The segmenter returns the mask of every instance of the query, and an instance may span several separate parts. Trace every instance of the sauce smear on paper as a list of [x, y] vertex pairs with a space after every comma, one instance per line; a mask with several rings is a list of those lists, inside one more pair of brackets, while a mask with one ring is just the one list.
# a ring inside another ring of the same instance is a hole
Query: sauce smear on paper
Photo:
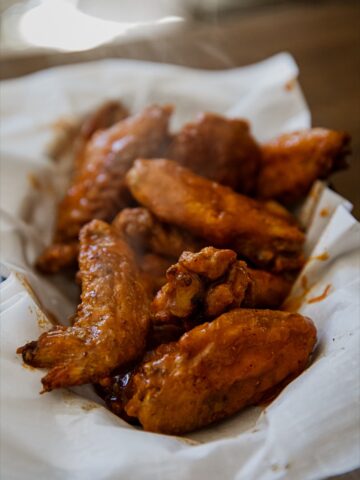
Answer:
[[331, 288], [331, 284], [327, 284], [325, 288], [323, 293], [320, 295], [316, 297], [314, 297], [308, 300], [307, 303], [310, 304], [319, 302], [323, 300], [327, 297], [329, 293]]

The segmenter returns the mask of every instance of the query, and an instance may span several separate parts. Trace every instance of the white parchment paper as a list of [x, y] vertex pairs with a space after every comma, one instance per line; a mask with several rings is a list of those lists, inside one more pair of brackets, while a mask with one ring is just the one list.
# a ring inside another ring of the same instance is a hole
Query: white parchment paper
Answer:
[[1, 428], [1, 479], [155, 479], [162, 480], [209, 479], [236, 480], [318, 479], [360, 467], [359, 409], [360, 389], [359, 363], [360, 355], [359, 325], [360, 321], [360, 225], [350, 214], [351, 204], [318, 181], [298, 214], [307, 229], [306, 252], [309, 259], [292, 292], [290, 301], [317, 324], [319, 341], [311, 366], [293, 382], [266, 408], [250, 408], [230, 419], [182, 439], [144, 432], [128, 425], [91, 399], [91, 389], [77, 389], [76, 393], [65, 390], [39, 396], [41, 371], [24, 367], [15, 352], [17, 347], [35, 338], [50, 326], [35, 297], [63, 322], [74, 309], [73, 300], [61, 276], [50, 279], [38, 275], [32, 268], [33, 260], [50, 238], [61, 173], [46, 156], [46, 148], [54, 134], [54, 123], [61, 118], [71, 118], [109, 98], [120, 98], [134, 112], [153, 102], [170, 102], [176, 105], [173, 127], [177, 127], [200, 111], [207, 110], [248, 118], [258, 140], [266, 140], [282, 132], [310, 126], [310, 115], [297, 82], [298, 69], [290, 55], [280, 54], [258, 64], [228, 71], [210, 72], [142, 62], [114, 60], [57, 68], [15, 80], [1, 82], [1, 169], [0, 180], [1, 204], [0, 241], [2, 282], [0, 286], [1, 330], [0, 400]]

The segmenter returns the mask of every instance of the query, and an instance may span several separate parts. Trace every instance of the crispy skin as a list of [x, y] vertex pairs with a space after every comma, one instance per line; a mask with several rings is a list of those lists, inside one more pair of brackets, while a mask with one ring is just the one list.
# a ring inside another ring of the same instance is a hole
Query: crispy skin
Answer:
[[303, 262], [301, 250], [304, 239], [303, 233], [294, 225], [264, 209], [261, 203], [236, 193], [230, 189], [201, 177], [170, 160], [159, 159], [157, 160], [137, 160], [126, 176], [128, 185], [134, 197], [162, 221], [171, 223], [187, 230], [196, 237], [202, 238], [214, 246], [231, 248], [258, 266], [272, 269], [276, 271], [299, 268]]
[[258, 403], [268, 391], [291, 375], [299, 374], [306, 366], [316, 341], [316, 330], [311, 320], [298, 314], [266, 310], [257, 310], [235, 309], [221, 316], [212, 322], [201, 325], [183, 335], [178, 342], [160, 346], [149, 359], [145, 361], [133, 379], [133, 395], [125, 407], [127, 414], [138, 418], [145, 430], [170, 434], [182, 434], [207, 425], [231, 415], [248, 405]]
[[48, 332], [41, 335], [37, 342], [32, 342], [18, 349], [18, 353], [22, 353], [24, 362], [35, 367], [50, 368], [49, 372], [42, 380], [44, 392], [57, 388], [93, 382], [110, 373], [114, 368], [133, 361], [144, 353], [146, 337], [149, 326], [149, 315], [148, 300], [139, 277], [133, 254], [123, 239], [113, 227], [99, 220], [94, 220], [82, 228], [80, 235], [80, 254], [79, 259], [82, 287], [81, 303], [77, 310], [76, 321], [72, 327], [58, 326]]
[[194, 322], [199, 323], [218, 316], [230, 309], [242, 306], [260, 308], [278, 308], [289, 292], [292, 282], [282, 276], [259, 270], [248, 268], [245, 262], [236, 260], [236, 253], [231, 250], [219, 250], [212, 247], [206, 247], [197, 253], [185, 252], [180, 256], [178, 263], [169, 268], [166, 274], [167, 282], [157, 293], [151, 305], [153, 324], [161, 324], [182, 321], [186, 327], [193, 326]]
[[228, 119], [213, 113], [201, 113], [195, 122], [186, 124], [179, 133], [175, 135], [165, 156], [178, 162], [196, 173], [246, 194], [254, 193], [258, 169], [260, 165], [261, 157], [260, 148], [250, 134], [248, 122], [238, 119]]
[[199, 248], [201, 242], [196, 240], [187, 232], [175, 226], [161, 222], [146, 208], [128, 208], [123, 210], [117, 215], [113, 221], [114, 226], [123, 232], [128, 242], [137, 253], [151, 252], [155, 254], [174, 259], [178, 258], [184, 250], [195, 251]]
[[267, 199], [276, 199], [286, 204], [291, 204], [301, 199], [307, 194], [315, 180], [327, 178], [332, 172], [347, 167], [345, 157], [348, 152], [350, 137], [345, 133], [318, 128], [284, 134], [262, 146], [262, 159], [257, 188], [257, 197]]
[[[135, 159], [140, 156], [151, 157], [158, 154], [167, 138], [167, 129], [171, 108], [167, 106], [163, 107], [153, 106], [146, 109], [141, 113], [120, 122], [106, 130], [98, 132], [93, 136], [87, 146], [85, 154], [85, 160], [73, 180], [72, 184], [63, 200], [59, 205], [58, 214], [54, 237], [55, 248], [59, 251], [58, 244], [67, 244], [76, 242], [80, 230], [83, 225], [95, 218], [107, 221], [111, 221], [119, 210], [130, 204], [130, 196], [125, 184], [125, 175]], [[44, 272], [51, 272], [55, 270], [54, 264], [59, 264], [51, 246], [38, 258], [37, 267]]]

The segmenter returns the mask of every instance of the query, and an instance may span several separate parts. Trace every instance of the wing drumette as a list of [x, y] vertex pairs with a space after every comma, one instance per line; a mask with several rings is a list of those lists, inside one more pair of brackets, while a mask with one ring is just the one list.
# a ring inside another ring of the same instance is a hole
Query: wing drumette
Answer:
[[115, 368], [139, 358], [144, 352], [149, 323], [148, 298], [143, 288], [133, 254], [121, 236], [113, 227], [99, 220], [94, 220], [82, 228], [80, 235], [80, 253], [79, 260], [82, 288], [81, 303], [78, 308], [74, 324], [70, 327], [59, 326], [40, 336], [37, 342], [32, 342], [18, 349], [18, 353], [22, 353], [25, 363], [37, 367], [51, 369], [42, 381], [45, 392], [57, 388], [94, 382], [107, 375]]

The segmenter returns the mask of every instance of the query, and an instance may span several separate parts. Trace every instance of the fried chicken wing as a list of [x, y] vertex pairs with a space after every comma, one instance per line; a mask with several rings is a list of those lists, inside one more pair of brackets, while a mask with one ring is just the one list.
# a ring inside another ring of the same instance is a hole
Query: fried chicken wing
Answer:
[[128, 208], [123, 210], [117, 215], [113, 221], [114, 226], [124, 233], [127, 240], [134, 250], [139, 253], [149, 252], [166, 257], [174, 259], [178, 258], [184, 250], [195, 251], [199, 249], [201, 242], [195, 239], [187, 232], [175, 226], [161, 222], [146, 208]]
[[56, 161], [64, 161], [69, 160], [70, 164], [68, 169], [72, 172], [78, 168], [82, 163], [83, 155], [86, 145], [90, 139], [97, 130], [108, 128], [117, 122], [127, 117], [128, 113], [127, 109], [121, 102], [110, 100], [102, 104], [82, 117], [76, 120], [61, 120], [54, 125], [57, 131], [57, 134], [54, 142], [50, 147], [47, 152], [50, 157]]
[[238, 191], [247, 194], [254, 192], [258, 170], [261, 159], [260, 149], [250, 134], [248, 122], [238, 119], [228, 119], [213, 113], [204, 113], [199, 115], [195, 122], [186, 124], [179, 133], [175, 135], [165, 156], [178, 162], [196, 173], [222, 184], [229, 186]]
[[50, 368], [49, 372], [42, 380], [44, 392], [57, 388], [93, 382], [107, 375], [116, 367], [129, 363], [143, 354], [149, 326], [149, 311], [148, 298], [141, 283], [134, 256], [124, 240], [114, 228], [100, 220], [94, 220], [82, 228], [80, 235], [80, 252], [79, 259], [82, 288], [81, 303], [77, 310], [75, 323], [70, 327], [58, 326], [48, 332], [41, 335], [37, 342], [32, 342], [18, 349], [26, 363], [35, 367]]
[[85, 159], [86, 146], [94, 134], [99, 130], [103, 130], [108, 128], [119, 122], [129, 116], [129, 113], [126, 107], [120, 102], [111, 100], [105, 102], [93, 111], [87, 114], [81, 123], [79, 131], [74, 143], [74, 162], [75, 170], [80, 169]]
[[229, 188], [201, 177], [172, 161], [163, 159], [151, 160], [142, 160], [138, 159], [126, 176], [128, 185], [135, 199], [147, 208], [160, 220], [188, 230], [192, 235], [203, 239], [214, 246], [231, 248], [258, 266], [272, 269], [276, 271], [299, 268], [303, 264], [302, 251], [304, 236], [298, 227], [266, 209], [257, 201], [236, 193]]
[[95, 133], [86, 147], [85, 159], [76, 175], [65, 197], [59, 206], [53, 244], [39, 258], [37, 264], [38, 268], [45, 272], [55, 271], [55, 266], [61, 263], [54, 258], [57, 251], [61, 251], [59, 245], [76, 243], [81, 227], [94, 218], [111, 221], [119, 210], [129, 205], [130, 201], [130, 196], [125, 184], [125, 174], [137, 157], [151, 157], [158, 154], [167, 139], [168, 120], [171, 113], [171, 108], [167, 106], [163, 107], [153, 106], [146, 109], [141, 113], [120, 122], [108, 129]]
[[301, 199], [307, 194], [315, 180], [327, 178], [332, 172], [347, 167], [345, 158], [348, 151], [350, 137], [345, 133], [319, 128], [306, 130], [284, 134], [262, 146], [262, 159], [257, 187], [257, 197], [267, 199], [276, 199], [286, 204], [291, 204]]
[[193, 326], [193, 322], [200, 323], [218, 316], [231, 308], [242, 306], [260, 308], [278, 308], [289, 292], [292, 282], [285, 277], [267, 272], [248, 268], [245, 262], [236, 260], [236, 253], [231, 250], [220, 250], [213, 247], [207, 247], [196, 253], [185, 252], [181, 255], [177, 264], [171, 266], [166, 273], [167, 283], [158, 291], [151, 305], [153, 323], [159, 324], [183, 321], [186, 326]]
[[306, 366], [316, 341], [316, 330], [311, 320], [298, 314], [266, 310], [257, 310], [235, 309], [221, 316], [212, 322], [201, 325], [183, 335], [178, 342], [160, 346], [148, 360], [144, 362], [133, 378], [133, 395], [125, 406], [125, 410], [129, 416], [138, 418], [145, 430], [170, 434], [182, 434], [202, 427], [234, 414], [246, 406], [256, 404], [275, 386], [289, 377], [300, 373]]

